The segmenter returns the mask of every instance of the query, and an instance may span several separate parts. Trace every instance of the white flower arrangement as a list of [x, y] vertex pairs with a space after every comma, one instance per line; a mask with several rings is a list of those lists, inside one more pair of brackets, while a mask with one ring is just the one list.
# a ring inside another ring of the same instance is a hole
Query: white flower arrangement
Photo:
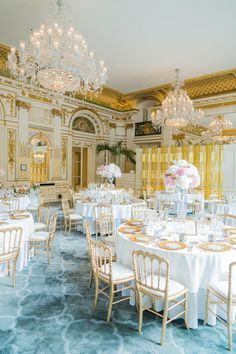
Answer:
[[104, 178], [106, 178], [110, 181], [114, 180], [114, 178], [120, 178], [122, 177], [122, 173], [120, 169], [116, 164], [112, 163], [108, 165], [102, 165], [98, 167], [96, 171], [97, 175], [99, 175]]
[[176, 160], [178, 161], [173, 161], [173, 163], [167, 170], [164, 176], [164, 182], [166, 189], [174, 189], [182, 191], [187, 190], [190, 188], [195, 188], [199, 186], [200, 184], [200, 176], [198, 171], [196, 167], [191, 163], [185, 160]]

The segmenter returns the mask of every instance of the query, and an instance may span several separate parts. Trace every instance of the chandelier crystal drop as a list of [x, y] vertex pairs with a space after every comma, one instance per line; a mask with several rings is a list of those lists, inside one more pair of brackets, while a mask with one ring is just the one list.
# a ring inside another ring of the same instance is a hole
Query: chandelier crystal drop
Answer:
[[203, 140], [208, 143], [212, 142], [221, 143], [226, 143], [233, 142], [234, 139], [230, 136], [224, 135], [224, 129], [228, 129], [231, 128], [232, 124], [231, 120], [227, 119], [222, 115], [217, 115], [212, 121], [209, 125], [209, 129], [205, 130], [202, 134]]
[[178, 128], [184, 127], [190, 124], [195, 125], [199, 124], [203, 116], [202, 110], [198, 109], [194, 109], [193, 102], [189, 97], [186, 90], [183, 89], [180, 83], [179, 78], [179, 74], [180, 70], [176, 68], [176, 81], [173, 90], [170, 91], [167, 96], [163, 103], [161, 108], [151, 114], [152, 123], [155, 128], [159, 128], [159, 127], [164, 125], [169, 127]]
[[102, 88], [107, 79], [107, 70], [103, 61], [97, 63], [94, 57], [94, 53], [89, 51], [85, 39], [68, 22], [63, 12], [63, 0], [57, 0], [57, 10], [56, 14], [51, 16], [45, 24], [42, 24], [38, 29], [33, 31], [28, 42], [20, 41], [19, 51], [12, 47], [8, 57], [8, 67], [12, 75], [24, 85], [41, 86], [51, 91], [62, 95], [66, 92], [71, 92], [78, 91], [83, 94], [92, 93]]

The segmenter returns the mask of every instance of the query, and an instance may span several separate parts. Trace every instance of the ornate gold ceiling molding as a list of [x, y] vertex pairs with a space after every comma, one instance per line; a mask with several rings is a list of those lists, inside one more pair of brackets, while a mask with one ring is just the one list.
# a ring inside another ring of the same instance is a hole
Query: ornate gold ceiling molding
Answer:
[[[77, 94], [76, 98], [114, 110], [121, 112], [128, 112], [137, 109], [137, 105], [144, 100], [154, 100], [158, 106], [162, 103], [171, 87], [170, 83], [125, 94], [105, 86], [101, 93], [87, 97]], [[236, 92], [236, 68], [232, 68], [232, 69], [206, 75], [185, 80], [185, 87], [191, 99], [197, 99], [211, 96], [220, 95], [232, 92]], [[7, 55], [10, 49], [7, 45], [0, 44], [0, 75], [7, 77], [10, 77], [10, 73], [6, 66], [7, 59]]]

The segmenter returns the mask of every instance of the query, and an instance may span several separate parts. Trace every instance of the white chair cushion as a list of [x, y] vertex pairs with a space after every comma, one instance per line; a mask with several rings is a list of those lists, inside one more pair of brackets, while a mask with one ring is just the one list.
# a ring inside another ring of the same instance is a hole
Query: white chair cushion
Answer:
[[226, 298], [228, 298], [228, 281], [218, 281], [217, 283], [217, 281], [213, 283], [210, 283], [209, 287], [211, 288], [222, 295]]
[[[134, 274], [132, 270], [117, 262], [113, 262], [112, 265], [112, 278], [113, 280], [118, 282], [119, 281], [128, 279], [131, 280], [134, 278]], [[106, 274], [107, 273], [105, 277], [109, 278], [109, 266], [107, 263], [106, 268], [104, 264], [101, 268], [102, 273], [103, 272], [106, 270]]]
[[[169, 287], [168, 296], [172, 297], [183, 291], [185, 288], [183, 285], [173, 280], [169, 280]], [[165, 295], [164, 292], [159, 291], [147, 288], [148, 287], [142, 286], [143, 290], [145, 290], [151, 294], [159, 296], [164, 298]], [[151, 286], [155, 288], [158, 286], [158, 277], [159, 276], [155, 275], [153, 277], [153, 283], [151, 283], [151, 276], [148, 276], [147, 278], [147, 282], [146, 282], [148, 286]], [[159, 288], [164, 290], [165, 289], [166, 279], [165, 277], [161, 276], [160, 279]]]
[[35, 231], [42, 230], [46, 228], [46, 224], [39, 222], [35, 222], [34, 225], [34, 229]]
[[70, 214], [75, 214], [75, 209], [70, 209], [69, 212], [70, 210]]
[[70, 214], [70, 219], [74, 221], [75, 220], [83, 220], [83, 217], [81, 215], [77, 214]]
[[49, 236], [49, 232], [43, 231], [38, 231], [40, 232], [35, 232], [30, 235], [29, 241], [45, 241], [47, 240]]

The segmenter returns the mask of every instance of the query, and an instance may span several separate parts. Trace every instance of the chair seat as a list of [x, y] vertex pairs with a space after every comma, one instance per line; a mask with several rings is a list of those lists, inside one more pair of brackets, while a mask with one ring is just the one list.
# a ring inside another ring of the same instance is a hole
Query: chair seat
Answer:
[[35, 222], [34, 225], [34, 230], [36, 231], [40, 230], [44, 230], [46, 228], [46, 224], [39, 222]]
[[[170, 297], [174, 297], [176, 296], [185, 290], [187, 290], [182, 284], [177, 282], [173, 280], [169, 280], [169, 287], [168, 296]], [[144, 286], [141, 286], [141, 289], [151, 294], [155, 295], [159, 297], [165, 297], [165, 293], [154, 289], [150, 289]], [[148, 276], [147, 279], [147, 286], [151, 286], [155, 288], [158, 286], [158, 276], [153, 275], [155, 276], [152, 277], [153, 279], [153, 283], [151, 283], [151, 277], [152, 276]], [[161, 276], [160, 279], [159, 288], [164, 290], [166, 281], [166, 278]]]
[[[117, 262], [113, 262], [112, 265], [112, 278], [114, 282], [119, 282], [126, 281], [134, 279], [134, 274], [132, 270]], [[104, 264], [101, 268], [102, 271], [106, 270], [107, 275], [104, 275], [104, 277], [108, 279], [109, 277], [109, 267], [110, 266], [106, 265], [106, 269]]]
[[[0, 264], [12, 259], [16, 256], [16, 254], [14, 251], [13, 253], [9, 253], [4, 255], [0, 255]], [[0, 248], [0, 254], [2, 250]]]
[[[70, 214], [70, 220], [74, 221], [75, 220], [83, 220], [83, 217], [81, 215], [77, 214]], [[67, 217], [68, 219], [68, 216]]]
[[[218, 293], [222, 296], [227, 299], [228, 297], [228, 288], [229, 284], [228, 281], [217, 281], [213, 283], [210, 283], [209, 288]], [[233, 287], [234, 291], [233, 296], [234, 303], [236, 300], [236, 289], [234, 289], [234, 286]]]
[[43, 231], [37, 231], [39, 232], [35, 232], [30, 235], [29, 241], [34, 242], [34, 241], [36, 242], [41, 241], [45, 241], [47, 240], [49, 236], [49, 232]]

